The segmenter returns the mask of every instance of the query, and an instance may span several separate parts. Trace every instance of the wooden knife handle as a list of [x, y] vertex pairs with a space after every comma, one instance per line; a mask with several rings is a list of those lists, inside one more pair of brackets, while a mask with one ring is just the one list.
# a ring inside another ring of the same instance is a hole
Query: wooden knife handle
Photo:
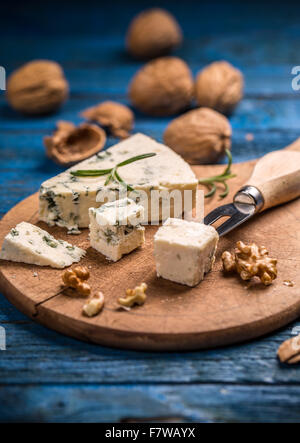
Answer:
[[291, 144], [286, 147], [285, 150], [298, 151], [300, 152], [300, 138], [299, 138], [296, 140]]
[[285, 149], [272, 152], [261, 158], [256, 164], [247, 185], [256, 187], [261, 193], [264, 200], [264, 204], [261, 210], [267, 209], [292, 200], [300, 196], [300, 139], [299, 139]]

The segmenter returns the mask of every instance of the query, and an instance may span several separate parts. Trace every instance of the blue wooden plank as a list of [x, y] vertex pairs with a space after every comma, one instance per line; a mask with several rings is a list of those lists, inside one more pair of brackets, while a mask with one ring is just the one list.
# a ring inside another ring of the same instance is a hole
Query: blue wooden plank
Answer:
[[3, 326], [7, 324], [15, 324], [18, 322], [31, 322], [31, 320], [26, 316], [16, 309], [14, 307], [3, 295], [0, 295], [0, 326]]
[[219, 383], [241, 384], [254, 383], [262, 385], [299, 384], [299, 367], [295, 366], [289, 368], [279, 364], [276, 355], [277, 348], [281, 342], [291, 337], [296, 327], [300, 328], [300, 323], [296, 322], [285, 329], [263, 338], [245, 344], [198, 352], [174, 353], [150, 353], [118, 350], [85, 343], [66, 337], [37, 324], [18, 312], [4, 297], [0, 296], [0, 326], [5, 327], [7, 339], [7, 351], [0, 351], [0, 371], [2, 384], [31, 384], [54, 383], [62, 385], [66, 383], [100, 384], [171, 383]]
[[0, 421], [61, 422], [116, 422], [134, 420], [150, 420], [157, 417], [184, 422], [202, 422], [206, 423], [235, 422], [266, 422], [275, 423], [300, 421], [300, 386], [263, 387], [258, 385], [248, 386], [229, 386], [225, 384], [215, 385], [185, 385], [169, 386], [165, 385], [147, 386], [137, 384], [133, 386], [122, 385], [116, 386], [107, 385], [75, 386], [27, 386], [23, 388], [18, 386], [12, 386], [2, 387], [0, 391]]
[[[230, 121], [234, 130], [256, 131], [261, 130], [281, 130], [286, 131], [291, 130], [295, 131], [299, 129], [300, 99], [296, 96], [289, 99], [282, 100], [274, 98], [261, 98], [245, 99], [240, 103], [235, 112], [230, 118]], [[96, 96], [92, 94], [90, 97], [77, 99], [73, 98], [67, 102], [61, 110], [55, 114], [33, 119], [21, 116], [8, 108], [3, 99], [0, 102], [1, 133], [5, 130], [18, 132], [22, 129], [28, 133], [31, 129], [34, 136], [35, 131], [40, 130], [51, 132], [55, 126], [56, 122], [61, 119], [68, 120], [78, 123], [83, 120], [79, 116], [80, 112], [88, 107], [107, 99], [109, 97], [102, 95]], [[142, 130], [146, 126], [154, 129], [159, 128], [161, 132], [160, 138], [166, 126], [175, 117], [165, 118], [155, 118], [147, 116], [135, 111], [136, 117], [136, 130]], [[119, 101], [128, 104], [128, 100], [118, 98]], [[23, 143], [21, 137], [19, 142]]]
[[[1, 27], [2, 31], [6, 34], [53, 36], [54, 32], [60, 35], [67, 35], [71, 32], [75, 36], [81, 37], [86, 34], [93, 36], [122, 35], [126, 29], [127, 24], [134, 14], [145, 8], [153, 6], [153, 0], [132, 0], [124, 5], [123, 0], [116, 0], [112, 3], [98, 1], [87, 1], [89, 7], [85, 8], [81, 2], [73, 1], [71, 10], [68, 1], [59, 1], [59, 9], [53, 8], [53, 2], [46, 2], [42, 4], [37, 1], [31, 1], [26, 4], [20, 1], [14, 2], [19, 6], [13, 8], [7, 3], [3, 5], [3, 14], [6, 19]], [[220, 0], [213, 2], [199, 2], [196, 8], [193, 0], [186, 0], [183, 4], [179, 2], [175, 3], [169, 0], [156, 2], [161, 6], [166, 7], [176, 15], [181, 22], [187, 36], [213, 35], [217, 32], [222, 35], [228, 33], [247, 31], [254, 29], [258, 31], [271, 30], [280, 30], [288, 25], [295, 34], [299, 34], [297, 15], [300, 6], [296, 2], [286, 1], [283, 8], [279, 2], [275, 2], [277, 7], [271, 8], [267, 0], [261, 1], [258, 6], [255, 2], [241, 2], [234, 0], [227, 2]], [[50, 19], [56, 17], [55, 23]]]
[[[81, 57], [77, 62], [72, 56], [70, 60], [62, 60], [49, 54], [47, 57], [61, 62], [71, 86], [71, 90], [73, 94], [84, 93], [88, 95], [97, 94], [105, 97], [112, 96], [125, 96], [129, 83], [133, 76], [142, 65], [142, 63], [134, 61], [127, 56], [123, 55], [125, 60], [122, 60], [123, 41], [119, 41], [114, 48], [114, 56], [112, 60], [107, 59], [112, 56], [111, 54], [112, 48], [108, 41], [104, 46], [100, 39], [97, 52], [101, 54], [100, 60], [94, 61], [90, 61], [95, 56], [89, 44], [89, 39], [81, 49], [87, 60]], [[298, 64], [297, 57], [300, 47], [298, 47], [290, 61], [281, 64], [277, 63], [271, 66], [264, 61], [259, 66], [246, 64], [241, 60], [235, 59], [229, 55], [221, 53], [204, 59], [200, 56], [195, 58], [190, 59], [186, 50], [183, 54], [178, 54], [188, 63], [194, 76], [204, 67], [208, 64], [216, 60], [225, 59], [230, 61], [242, 70], [245, 78], [245, 97], [257, 96], [259, 94], [273, 96], [279, 95], [296, 97], [300, 95], [292, 90], [291, 83], [293, 76], [291, 72], [293, 66]], [[4, 59], [0, 62], [5, 66], [8, 76], [13, 68], [17, 68], [23, 63], [32, 59], [31, 56], [17, 62], [12, 62]], [[57, 41], [52, 43], [56, 48], [59, 43], [58, 39]], [[73, 41], [68, 42], [71, 48]], [[212, 43], [215, 45], [218, 40]]]

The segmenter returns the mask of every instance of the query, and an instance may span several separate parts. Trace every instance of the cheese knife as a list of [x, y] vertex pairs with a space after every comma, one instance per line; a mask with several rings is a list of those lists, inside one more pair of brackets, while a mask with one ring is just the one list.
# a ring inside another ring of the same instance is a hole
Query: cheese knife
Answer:
[[265, 210], [290, 201], [300, 196], [300, 138], [295, 143], [283, 150], [274, 151], [261, 158], [256, 164], [250, 178], [244, 186], [234, 195], [232, 203], [223, 205], [210, 212], [204, 219], [204, 224], [211, 225], [221, 218], [226, 217], [230, 217], [216, 229], [220, 236], [222, 236], [228, 233], [257, 214]]

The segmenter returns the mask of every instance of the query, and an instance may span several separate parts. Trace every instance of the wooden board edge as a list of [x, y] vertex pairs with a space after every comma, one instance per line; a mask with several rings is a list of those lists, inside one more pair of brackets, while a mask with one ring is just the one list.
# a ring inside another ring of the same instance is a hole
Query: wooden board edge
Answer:
[[0, 268], [0, 291], [7, 299], [11, 303], [19, 310], [24, 314], [33, 319], [37, 313], [36, 304], [31, 298], [27, 297], [15, 287], [7, 280], [3, 274]]
[[[80, 320], [71, 318], [62, 314], [58, 316], [56, 312], [46, 306], [44, 302], [37, 307], [35, 321], [55, 331], [67, 336], [86, 342], [108, 347], [112, 347], [118, 349], [128, 349], [137, 351], [158, 352], [174, 352], [193, 351], [216, 348], [250, 341], [268, 334], [283, 327], [297, 319], [300, 315], [300, 302], [296, 303], [279, 313], [263, 319], [250, 323], [241, 326], [223, 329], [207, 333], [168, 334], [144, 333], [139, 333], [139, 339], [138, 341], [135, 332], [125, 331], [99, 326], [95, 327], [93, 324], [89, 324]], [[82, 323], [84, 323], [85, 334], [82, 331]], [[54, 321], [55, 323], [55, 329], [52, 327]]]

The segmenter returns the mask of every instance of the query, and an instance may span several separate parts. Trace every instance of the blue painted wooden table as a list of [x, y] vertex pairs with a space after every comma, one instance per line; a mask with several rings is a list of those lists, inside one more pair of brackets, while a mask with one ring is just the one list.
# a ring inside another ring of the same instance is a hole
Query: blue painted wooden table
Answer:
[[[184, 421], [218, 422], [261, 421], [300, 421], [300, 366], [287, 368], [278, 363], [275, 353], [279, 344], [291, 336], [293, 327], [300, 326], [297, 322], [269, 336], [246, 344], [202, 352], [162, 354], [120, 351], [82, 343], [60, 335], [35, 323], [20, 313], [0, 295], [0, 326], [5, 328], [7, 337], [7, 351], [0, 351], [0, 421], [119, 421], [128, 419], [173, 418]], [[105, 6], [99, 2], [15, 2], [1, 6], [1, 64], [9, 72], [24, 62], [38, 58], [48, 58], [61, 62], [71, 85], [71, 98], [58, 114], [40, 118], [26, 118], [15, 113], [6, 105], [4, 93], [0, 92], [0, 217], [22, 199], [37, 190], [41, 182], [62, 170], [45, 157], [42, 138], [53, 130], [56, 120], [63, 119], [79, 122], [79, 111], [102, 100], [113, 99], [127, 103], [126, 88], [131, 77], [140, 65], [124, 53], [124, 33], [132, 15], [152, 2], [126, 2], [119, 0]], [[161, 3], [175, 13], [182, 25], [186, 38], [183, 46], [176, 53], [189, 63], [194, 73], [206, 64], [218, 59], [227, 59], [244, 71], [246, 82], [245, 98], [230, 120], [233, 127], [233, 154], [236, 162], [258, 157], [276, 148], [282, 148], [300, 136], [300, 92], [293, 92], [291, 70], [294, 65], [300, 65], [300, 31], [299, 20], [300, 6], [293, 2], [256, 4], [237, 1], [223, 2], [186, 2], [167, 2]], [[135, 129], [161, 140], [163, 131], [169, 119], [154, 119], [137, 114]], [[246, 137], [249, 133], [254, 135], [253, 141]], [[116, 141], [110, 137], [108, 145]]]

